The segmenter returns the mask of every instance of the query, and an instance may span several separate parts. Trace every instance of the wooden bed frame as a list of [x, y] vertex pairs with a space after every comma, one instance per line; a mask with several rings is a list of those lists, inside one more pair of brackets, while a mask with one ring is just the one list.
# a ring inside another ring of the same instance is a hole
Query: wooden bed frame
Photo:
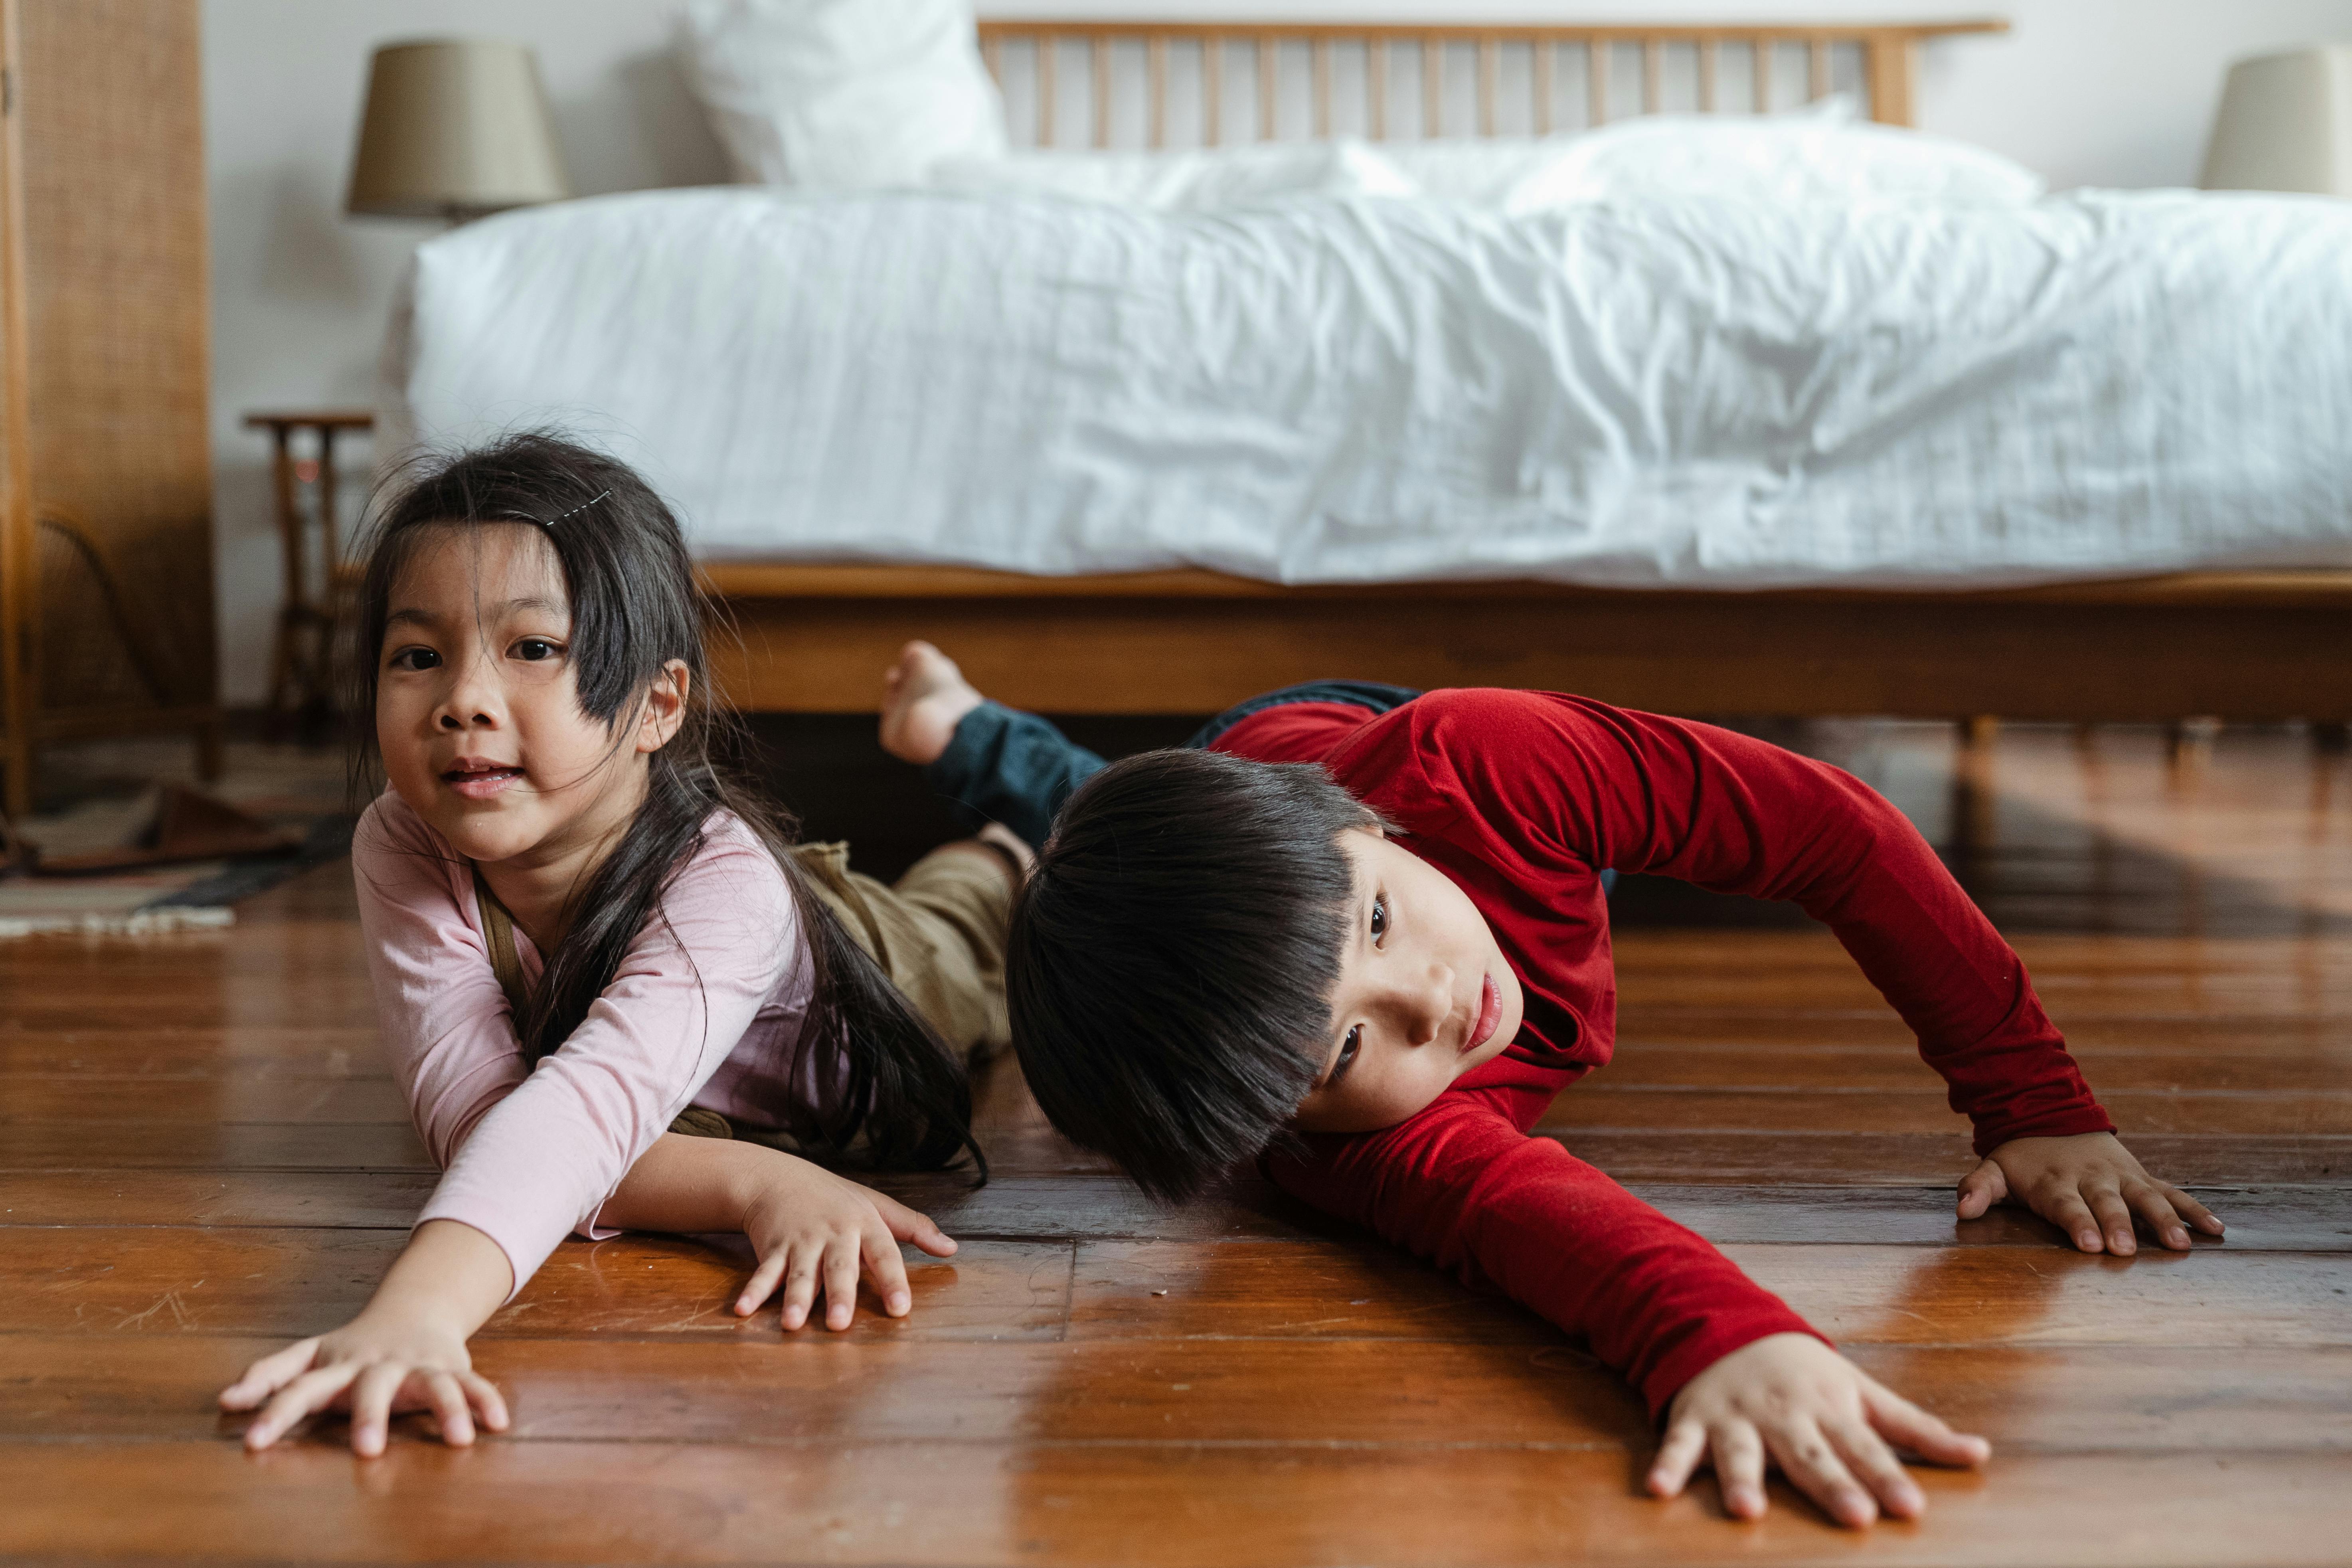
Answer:
[[[706, 568], [739, 634], [723, 644], [717, 674], [732, 698], [757, 711], [849, 712], [874, 708], [879, 673], [905, 638], [925, 637], [946, 646], [983, 689], [1018, 706], [1062, 713], [1202, 713], [1285, 682], [1341, 675], [1414, 686], [1497, 685], [1570, 689], [1625, 705], [1682, 712], [2169, 721], [2189, 716], [2347, 722], [2352, 712], [2352, 570], [2201, 574], [1999, 592], [1619, 591], [1522, 582], [1286, 587], [1195, 570], [1055, 578], [927, 565], [734, 563]], [[1357, 121], [1340, 129], [1381, 137], [1396, 130], [1398, 89], [1417, 74], [1416, 130], [1552, 130], [1560, 98], [1578, 96], [1587, 123], [1608, 117], [1612, 83], [1638, 58], [1641, 109], [1673, 107], [1666, 68], [1689, 67], [1691, 106], [1712, 110], [1739, 85], [1748, 109], [1770, 108], [1775, 76], [1799, 54], [1809, 95], [1829, 90], [1853, 56], [1874, 120], [1910, 123], [1922, 43], [1937, 36], [2004, 31], [2002, 21], [1818, 26], [1433, 26], [992, 20], [979, 26], [991, 69], [1024, 64], [1033, 142], [1055, 143], [1072, 53], [1083, 57], [1092, 142], [1109, 145], [1122, 77], [1142, 76], [1144, 141], [1169, 141], [1172, 58], [1192, 67], [1202, 141], [1223, 139], [1248, 97], [1227, 90], [1236, 52], [1252, 65], [1250, 129], [1261, 139], [1282, 128], [1279, 87], [1306, 54], [1307, 129], [1331, 134], [1339, 100]], [[1473, 66], [1471, 115], [1446, 113], [1465, 52]], [[1350, 105], [1332, 87], [1338, 68], [1362, 70], [1362, 91]], [[1505, 64], [1527, 98], [1507, 103]]]

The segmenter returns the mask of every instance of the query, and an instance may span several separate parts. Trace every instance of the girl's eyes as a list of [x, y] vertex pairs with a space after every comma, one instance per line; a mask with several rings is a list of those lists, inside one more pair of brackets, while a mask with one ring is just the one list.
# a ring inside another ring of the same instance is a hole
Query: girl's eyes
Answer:
[[1370, 932], [1375, 941], [1385, 935], [1390, 926], [1390, 919], [1384, 898], [1376, 898], [1372, 904], [1370, 918]]
[[[443, 662], [441, 657], [432, 649], [420, 647], [400, 648], [387, 662], [393, 669], [415, 672], [436, 668]], [[530, 637], [520, 640], [512, 648], [513, 656], [525, 662], [541, 662], [559, 657], [562, 651], [559, 646], [549, 639]]]

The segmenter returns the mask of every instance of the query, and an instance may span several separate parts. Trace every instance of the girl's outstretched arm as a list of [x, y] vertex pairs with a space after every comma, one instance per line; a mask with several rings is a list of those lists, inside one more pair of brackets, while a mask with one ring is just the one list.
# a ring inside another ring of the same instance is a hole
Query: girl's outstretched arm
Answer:
[[598, 1215], [600, 1223], [623, 1228], [691, 1233], [741, 1231], [751, 1241], [760, 1262], [734, 1304], [738, 1315], [749, 1316], [782, 1287], [782, 1327], [795, 1331], [806, 1321], [820, 1286], [826, 1300], [826, 1327], [837, 1331], [850, 1327], [860, 1274], [866, 1275], [889, 1316], [904, 1316], [911, 1308], [911, 1295], [898, 1242], [908, 1242], [935, 1257], [951, 1256], [958, 1247], [925, 1215], [802, 1159], [755, 1143], [666, 1133], [640, 1158]]
[[472, 1370], [466, 1342], [507, 1298], [514, 1282], [505, 1250], [483, 1233], [459, 1221], [436, 1220], [420, 1225], [361, 1315], [339, 1330], [303, 1341], [256, 1362], [218, 1398], [224, 1410], [245, 1411], [266, 1405], [244, 1435], [248, 1450], [265, 1449], [306, 1416], [335, 1408], [350, 1411], [352, 1449], [364, 1458], [383, 1452], [392, 1415], [415, 1409], [433, 1412], [446, 1442], [463, 1447], [474, 1441], [475, 1418], [494, 1433], [508, 1426], [508, 1413], [497, 1388]]

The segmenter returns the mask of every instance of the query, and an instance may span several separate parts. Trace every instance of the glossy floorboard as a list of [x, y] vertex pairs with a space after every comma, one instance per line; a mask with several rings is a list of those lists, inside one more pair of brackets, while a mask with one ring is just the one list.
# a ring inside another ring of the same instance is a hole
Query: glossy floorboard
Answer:
[[1667, 1505], [1637, 1491], [1652, 1431], [1638, 1401], [1580, 1347], [1507, 1304], [1475, 1294], [1243, 1177], [1188, 1211], [1160, 1210], [1043, 1127], [1013, 1073], [982, 1085], [983, 1131], [1001, 1174], [983, 1189], [936, 1175], [887, 1182], [967, 1242], [953, 1263], [916, 1262], [914, 1316], [794, 1336], [723, 1310], [746, 1262], [740, 1241], [632, 1237], [565, 1247], [478, 1341], [478, 1362], [515, 1402], [513, 1434], [452, 1454], [411, 1422], [383, 1461], [352, 1461], [331, 1426], [254, 1459], [211, 1395], [255, 1354], [347, 1317], [394, 1251], [433, 1177], [378, 1053], [348, 891], [332, 867], [247, 906], [233, 931], [141, 940], [0, 942], [0, 1557], [60, 1561], [1285, 1564], [1508, 1563], [2331, 1563], [2352, 1561], [2352, 798], [2343, 758], [2291, 731], [2231, 732], [2173, 765], [2149, 732], [2008, 731], [1988, 764], [1921, 728], [1849, 726], [1811, 737], [1913, 812], [2012, 931], [2047, 1002], [2137, 1150], [2231, 1220], [2231, 1237], [2183, 1257], [2077, 1258], [2021, 1213], [1955, 1222], [1949, 1184], [1973, 1156], [1898, 1022], [1820, 932], [1740, 925], [1621, 930], [1622, 1030], [1617, 1062], [1560, 1100], [1548, 1131], [1705, 1236], [1831, 1333], [1868, 1370], [1998, 1445], [1981, 1475], [1923, 1471], [1929, 1518], [1849, 1538], [1784, 1491], [1760, 1524], [1725, 1521], [1709, 1482]]

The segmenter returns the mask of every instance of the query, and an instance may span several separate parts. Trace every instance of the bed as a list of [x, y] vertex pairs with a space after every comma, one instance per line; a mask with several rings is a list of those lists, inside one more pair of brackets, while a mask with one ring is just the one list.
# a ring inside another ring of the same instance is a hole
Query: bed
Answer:
[[[1882, 126], [1907, 122], [1924, 41], [1998, 24], [1656, 28], [1157, 25], [983, 22], [980, 47], [1039, 144], [1085, 133], [1101, 153], [1013, 155], [912, 191], [648, 193], [495, 218], [425, 246], [394, 339], [395, 422], [436, 437], [551, 420], [613, 444], [677, 500], [735, 629], [720, 675], [735, 700], [763, 711], [854, 711], [872, 706], [876, 672], [907, 637], [940, 641], [992, 694], [1048, 712], [1200, 713], [1274, 685], [1337, 672], [1409, 684], [1557, 687], [1663, 711], [2071, 719], [2352, 719], [2343, 634], [2352, 627], [2352, 207], [2276, 198], [2088, 193], [2030, 202], [1945, 154], [1922, 198], [1837, 205], [1621, 197], [1593, 138], [1554, 138], [1562, 109], [1598, 125], [1614, 102], [1707, 114], [1849, 87]], [[1191, 106], [1192, 142], [1258, 141], [1262, 150], [1151, 164], [1153, 179], [1290, 183], [1303, 198], [1147, 211], [1069, 188], [1116, 167], [1121, 129], [1157, 147]], [[1914, 179], [1911, 144], [1791, 125], [1775, 136], [1864, 152]], [[1671, 115], [1608, 143], [1653, 169]], [[1491, 202], [1464, 192], [1507, 163]]]

